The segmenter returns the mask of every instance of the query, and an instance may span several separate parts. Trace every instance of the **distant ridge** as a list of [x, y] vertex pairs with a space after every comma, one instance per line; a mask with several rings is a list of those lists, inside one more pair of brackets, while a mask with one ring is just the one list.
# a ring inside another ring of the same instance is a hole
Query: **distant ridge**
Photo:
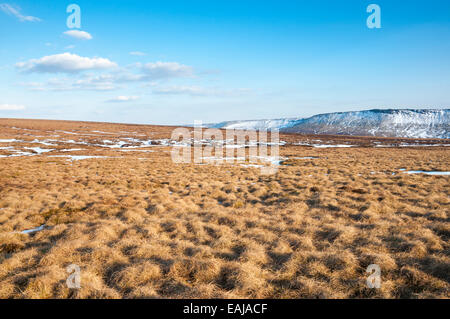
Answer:
[[290, 118], [266, 120], [229, 121], [213, 124], [206, 124], [205, 127], [258, 130], [278, 128], [282, 132], [313, 134], [350, 135], [369, 136], [392, 137], [421, 138], [435, 138], [450, 139], [450, 109], [374, 109], [372, 110], [345, 112], [341, 112], [321, 114], [306, 118]]

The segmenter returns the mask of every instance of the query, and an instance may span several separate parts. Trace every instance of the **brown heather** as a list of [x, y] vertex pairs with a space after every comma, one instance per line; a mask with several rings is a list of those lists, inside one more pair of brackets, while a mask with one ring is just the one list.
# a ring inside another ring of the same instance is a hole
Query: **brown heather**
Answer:
[[[39, 146], [57, 150], [37, 156], [0, 158], [0, 298], [449, 298], [450, 268], [449, 177], [402, 173], [399, 169], [450, 171], [450, 153], [447, 147], [404, 147], [374, 148], [372, 142], [395, 144], [410, 140], [292, 135], [280, 135], [281, 140], [296, 142], [316, 139], [358, 145], [353, 148], [317, 148], [289, 145], [280, 148], [280, 155], [288, 158], [274, 175], [261, 175], [259, 169], [236, 164], [211, 165], [173, 164], [169, 147], [152, 147], [153, 152], [130, 152], [84, 145]], [[81, 136], [66, 133], [93, 134], [82, 136], [88, 142], [137, 136], [143, 139], [169, 138], [173, 128], [167, 127], [98, 123], [1, 119], [0, 124], [0, 139], [14, 139], [28, 141], [23, 143], [4, 143], [0, 146], [29, 147], [34, 139], [78, 140]], [[376, 263], [382, 268], [382, 289], [370, 289], [366, 287], [367, 265]], [[77, 263], [81, 269], [81, 289], [68, 289], [66, 266]], [[108, 156], [70, 162], [67, 158], [49, 156], [66, 154]], [[44, 230], [28, 234], [19, 233], [44, 224]], [[98, 137], [91, 131], [102, 131], [115, 133]], [[64, 148], [82, 148], [82, 151], [62, 152]], [[316, 159], [298, 159], [314, 155]], [[5, 148], [0, 154], [10, 154]]]

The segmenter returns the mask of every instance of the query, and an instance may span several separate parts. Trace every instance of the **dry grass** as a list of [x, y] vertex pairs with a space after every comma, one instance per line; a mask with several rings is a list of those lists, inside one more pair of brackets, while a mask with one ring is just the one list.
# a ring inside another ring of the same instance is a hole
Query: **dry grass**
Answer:
[[[450, 171], [449, 150], [444, 147], [380, 148], [366, 147], [371, 139], [340, 137], [319, 137], [323, 141], [331, 139], [338, 143], [349, 141], [362, 147], [323, 149], [289, 145], [281, 148], [281, 155], [288, 158], [274, 175], [261, 175], [258, 169], [226, 164], [216, 165], [172, 164], [169, 147], [152, 148], [155, 152], [127, 152], [84, 145], [57, 145], [52, 153], [29, 157], [0, 158], [0, 298], [334, 298], [448, 298], [450, 285], [449, 176], [405, 175], [399, 169]], [[0, 120], [0, 139], [14, 138], [30, 142], [36, 138], [99, 140], [139, 135], [143, 138], [169, 138], [172, 127], [117, 125], [102, 123]], [[382, 273], [382, 289], [366, 288], [366, 267], [373, 263], [380, 265]], [[71, 162], [66, 159], [46, 156], [67, 154], [60, 151], [70, 146], [84, 149], [70, 154], [111, 156]], [[81, 269], [81, 289], [68, 289], [66, 266], [77, 263]], [[75, 132], [105, 131], [116, 133], [99, 137], [70, 135], [59, 130]], [[282, 135], [281, 140], [299, 141], [318, 137], [293, 135]], [[44, 224], [45, 230], [28, 234], [18, 233]], [[2, 143], [2, 146], [26, 147], [32, 144]], [[316, 159], [294, 159], [313, 155]], [[14, 129], [10, 127], [26, 128], [33, 131]], [[380, 139], [392, 143], [400, 140]], [[0, 154], [8, 154], [8, 150], [0, 150]]]

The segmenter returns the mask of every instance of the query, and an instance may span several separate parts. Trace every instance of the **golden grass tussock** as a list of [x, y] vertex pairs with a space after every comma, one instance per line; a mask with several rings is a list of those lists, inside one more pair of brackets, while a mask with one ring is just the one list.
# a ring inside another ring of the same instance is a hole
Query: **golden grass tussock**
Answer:
[[[8, 142], [1, 145], [27, 151], [34, 139], [73, 140], [79, 144], [53, 142], [53, 146], [39, 145], [53, 150], [43, 155], [9, 157], [11, 148], [0, 149], [0, 178], [0, 298], [450, 298], [450, 185], [448, 176], [431, 176], [423, 174], [406, 174], [405, 170], [450, 171], [448, 146], [372, 148], [375, 138], [339, 137], [321, 137], [322, 142], [347, 143], [359, 146], [350, 148], [318, 148], [289, 144], [280, 148], [280, 155], [286, 159], [273, 175], [262, 175], [259, 168], [243, 166], [239, 163], [178, 164], [171, 162], [170, 147], [159, 145], [141, 149], [112, 148], [95, 146], [106, 139], [116, 141], [126, 138], [159, 139], [169, 138], [174, 128], [118, 124], [52, 121], [0, 120], [0, 139], [17, 139], [25, 142]], [[373, 263], [381, 266], [381, 289], [369, 289], [366, 284], [366, 268]], [[66, 283], [69, 274], [67, 267], [73, 264], [80, 266], [81, 289], [69, 288]], [[311, 141], [317, 137], [282, 133], [280, 139], [292, 143]], [[409, 141], [398, 139], [378, 139], [379, 143], [396, 144]], [[68, 155], [97, 157], [78, 160], [62, 157]], [[110, 132], [107, 136], [95, 136], [95, 131]]]

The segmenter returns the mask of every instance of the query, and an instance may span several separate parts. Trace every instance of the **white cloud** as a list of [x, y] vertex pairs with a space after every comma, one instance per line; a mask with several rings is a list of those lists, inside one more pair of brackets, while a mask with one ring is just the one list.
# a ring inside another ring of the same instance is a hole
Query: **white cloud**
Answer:
[[119, 83], [124, 83], [141, 82], [146, 81], [146, 75], [133, 73], [125, 71], [122, 71], [115, 74], [114, 73], [115, 81]]
[[106, 101], [107, 102], [125, 102], [134, 101], [140, 98], [137, 96], [118, 96], [114, 98]]
[[32, 91], [45, 91], [44, 84], [40, 82], [21, 82], [17, 84], [24, 87], [26, 87]]
[[153, 89], [153, 93], [157, 94], [176, 95], [181, 95], [204, 96], [238, 96], [250, 92], [250, 89], [240, 88], [236, 89], [226, 90], [215, 88], [208, 88], [196, 86], [170, 86], [168, 87], [158, 87]]
[[75, 77], [72, 76], [68, 77], [53, 77], [44, 82], [19, 82], [18, 85], [25, 87], [31, 91], [105, 91], [110, 91], [124, 88], [123, 86], [116, 83], [117, 82], [115, 76], [110, 74], [101, 74], [97, 75], [91, 74], [82, 74], [81, 76]]
[[166, 80], [174, 78], [193, 77], [194, 71], [192, 67], [175, 62], [157, 62], [153, 63], [149, 63], [145, 64], [137, 63], [122, 68], [114, 73], [116, 83], [148, 82], [152, 82], [158, 80]]
[[75, 45], [69, 45], [64, 48], [66, 50], [67, 50], [75, 48]]
[[[16, 63], [16, 68], [20, 71], [24, 72], [47, 73], [67, 73], [71, 76], [58, 76], [39, 82], [22, 82], [17, 84], [25, 87], [33, 91], [70, 91], [83, 90], [106, 91], [122, 89], [135, 83], [140, 83], [144, 86], [159, 89], [154, 93], [159, 94], [175, 94], [208, 95], [221, 94], [213, 89], [206, 89], [190, 86], [182, 87], [158, 88], [158, 83], [174, 78], [186, 77], [193, 76], [193, 68], [176, 62], [159, 62], [143, 64], [137, 63], [123, 67], [120, 67], [115, 63], [103, 58], [95, 58], [81, 57], [75, 54], [66, 53], [42, 57], [23, 62]], [[108, 72], [96, 73], [103, 69]]]
[[77, 39], [86, 40], [90, 40], [93, 38], [92, 35], [87, 32], [78, 30], [68, 30], [70, 31], [66, 31], [63, 33], [69, 36]]
[[75, 54], [68, 53], [52, 55], [50, 56], [45, 56], [39, 59], [32, 59], [28, 61], [16, 63], [16, 67], [21, 70], [29, 72], [44, 73], [75, 73], [87, 70], [102, 69], [106, 69], [116, 67], [117, 64], [105, 58], [93, 57], [95, 58], [82, 57]]
[[5, 3], [1, 3], [0, 5], [0, 9], [4, 12], [9, 15], [15, 16], [19, 21], [23, 22], [27, 21], [28, 22], [38, 22], [42, 20], [38, 18], [33, 16], [26, 16], [21, 14], [21, 8], [17, 6], [12, 6], [9, 4]]
[[138, 51], [133, 51], [128, 53], [131, 55], [136, 56], [145, 56], [146, 54], [146, 53]]
[[189, 77], [193, 76], [193, 68], [176, 62], [161, 62], [159, 61], [155, 63], [148, 63], [141, 66], [142, 71], [145, 73], [148, 79], [159, 79], [181, 77]]
[[200, 95], [209, 95], [206, 93], [211, 93], [211, 92], [204, 88], [196, 86], [172, 86], [168, 87], [159, 87], [154, 89], [152, 93], [161, 94], [175, 95], [179, 94]]
[[121, 88], [115, 84], [115, 79], [112, 75], [106, 74], [102, 74], [100, 75], [87, 75], [83, 77], [78, 79], [66, 78], [54, 78], [49, 80], [47, 84], [50, 90], [55, 91], [69, 91], [78, 90], [101, 91], [108, 91], [115, 90]]
[[119, 89], [123, 87], [116, 84], [114, 76], [107, 74], [94, 75], [90, 74], [86, 74], [81, 77], [76, 78], [72, 77], [59, 77], [51, 78], [45, 82], [22, 82], [17, 84], [27, 88], [32, 91], [110, 91]]
[[0, 104], [0, 111], [11, 111], [24, 110], [25, 108], [26, 107], [22, 105], [10, 104]]

